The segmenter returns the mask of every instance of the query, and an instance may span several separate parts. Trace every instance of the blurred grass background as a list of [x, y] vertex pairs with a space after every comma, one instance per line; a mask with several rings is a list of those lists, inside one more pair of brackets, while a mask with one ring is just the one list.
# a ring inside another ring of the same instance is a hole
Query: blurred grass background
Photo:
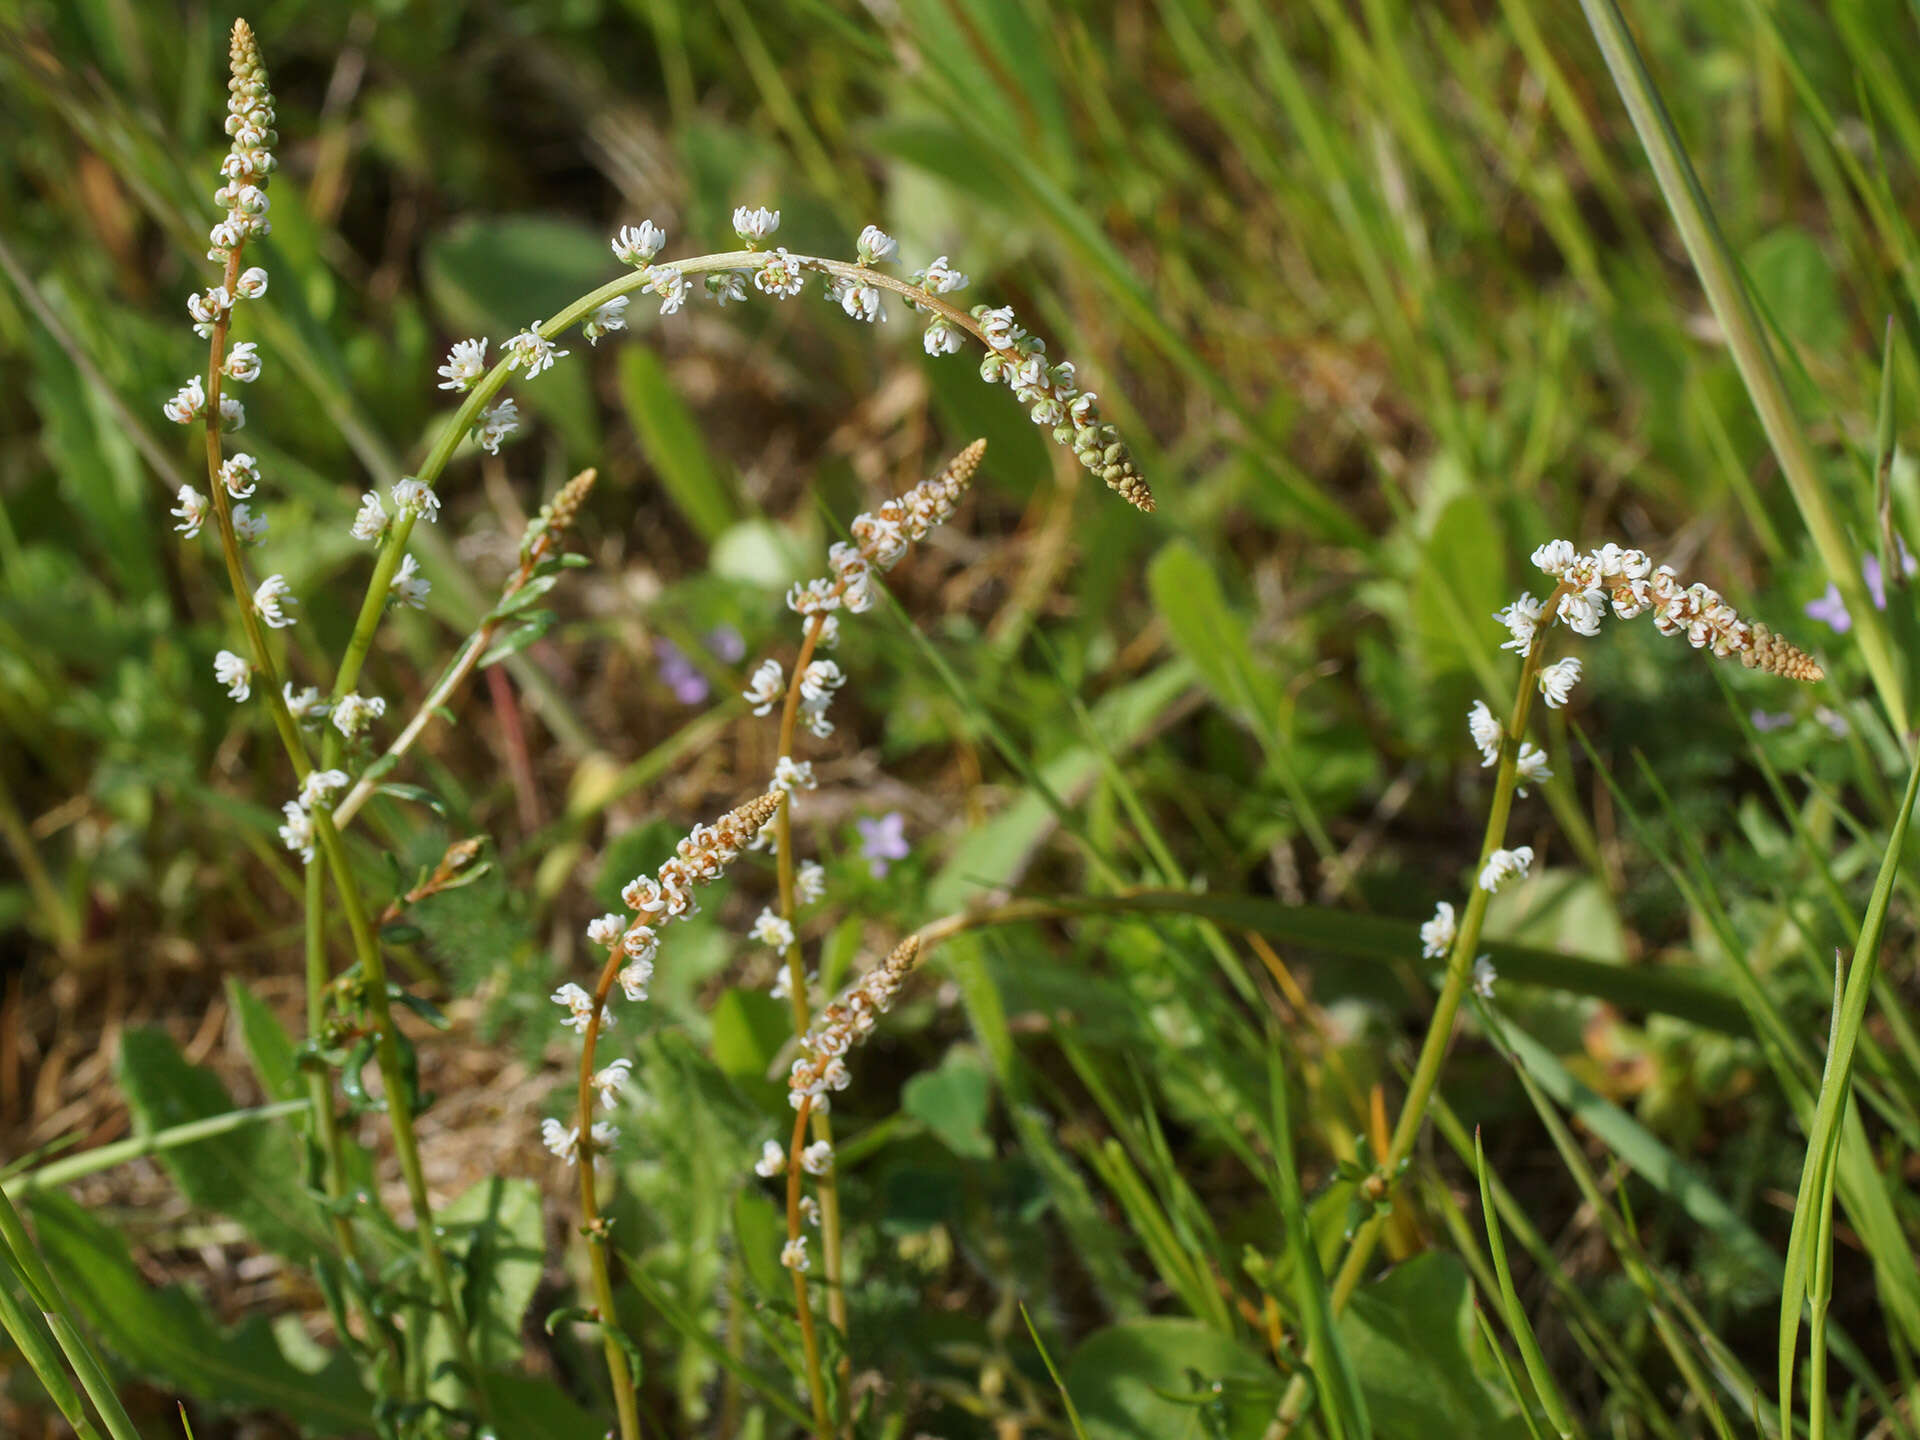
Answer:
[[[1246, 945], [1189, 919], [1123, 913], [981, 931], [943, 949], [930, 987], [864, 1069], [851, 1107], [874, 1136], [855, 1211], [870, 1220], [857, 1326], [910, 1413], [954, 1436], [1056, 1421], [1017, 1306], [1087, 1378], [1117, 1367], [1081, 1344], [1260, 1348], [1262, 1270], [1279, 1248], [1264, 1187], [1269, 1024], [1305, 1094], [1295, 1120], [1310, 1194], [1346, 1159], [1425, 1011], [1411, 927], [1463, 885], [1485, 799], [1460, 722], [1474, 697], [1503, 705], [1512, 677], [1488, 614], [1529, 583], [1528, 551], [1552, 536], [1640, 545], [1823, 655], [1834, 680], [1797, 694], [1623, 624], [1582, 649], [1591, 683], [1546, 725], [1558, 778], [1518, 813], [1537, 877], [1495, 911], [1495, 938], [1629, 972], [1572, 994], [1552, 968], [1500, 998], [1560, 1072], [1591, 1087], [1750, 1230], [1706, 1227], [1683, 1187], [1591, 1152], [1637, 1217], [1648, 1257], [1748, 1365], [1769, 1373], [1773, 1290], [1742, 1236], [1782, 1243], [1799, 1139], [1724, 986], [1717, 1028], [1651, 1014], [1632, 969], [1719, 983], [1737, 950], [1808, 1036], [1824, 1033], [1830, 954], [1871, 882], [1900, 750], [1867, 703], [1850, 639], [1800, 612], [1827, 584], [1574, 0], [1043, 3], [1039, 0], [340, 5], [284, 0], [250, 11], [275, 81], [282, 149], [247, 431], [275, 493], [264, 561], [306, 597], [289, 664], [299, 684], [324, 681], [366, 564], [346, 528], [361, 491], [403, 473], [449, 410], [431, 372], [453, 338], [506, 335], [613, 273], [605, 237], [645, 215], [669, 229], [671, 255], [726, 247], [734, 204], [776, 205], [793, 248], [840, 255], [869, 220], [896, 234], [910, 267], [943, 253], [1072, 360], [1135, 447], [1161, 506], [1144, 519], [1094, 487], [962, 358], [927, 361], [904, 315], [868, 334], [813, 300], [650, 318], [518, 392], [533, 435], [448, 477], [443, 521], [418, 542], [434, 603], [388, 630], [376, 688], [404, 710], [490, 597], [527, 515], [577, 467], [601, 468], [555, 630], [408, 767], [444, 808], [388, 807], [378, 837], [414, 861], [461, 834], [491, 835], [499, 866], [479, 895], [421, 916], [416, 975], [468, 1006], [431, 1149], [445, 1186], [502, 1166], [537, 1175], [546, 991], [601, 892], [771, 766], [764, 727], [684, 701], [659, 667], [661, 641], [692, 658], [722, 702], [753, 658], [787, 639], [776, 597], [850, 517], [979, 433], [992, 445], [978, 497], [898, 579], [904, 614], [849, 630], [849, 693], [810, 824], [850, 918], [827, 947], [839, 961], [992, 890], [1095, 897], [1144, 882], [1261, 899], [1299, 1002]], [[178, 544], [165, 513], [192, 456], [158, 406], [197, 362], [183, 298], [201, 284], [228, 12], [116, 0], [10, 4], [0, 60], [0, 536], [0, 937], [7, 959], [0, 1093], [5, 1154], [115, 1138], [129, 1122], [105, 1079], [122, 1026], [157, 1022], [218, 1066], [226, 975], [294, 986], [299, 880], [273, 835], [285, 782], [274, 750], [212, 680], [211, 655], [231, 638], [207, 552]], [[1898, 393], [1916, 394], [1916, 15], [1896, 0], [1712, 0], [1631, 9], [1641, 46], [1774, 336], [1833, 501], [1862, 555], [1875, 545], [1873, 439], [1888, 322]], [[1633, 1287], [1496, 1053], [1464, 1046], [1444, 1087], [1541, 1232], [1526, 1293], [1571, 1307], [1542, 1343], [1608, 1434], [1708, 1434], [1658, 1333], [1666, 1298]], [[725, 1300], [717, 1236], [739, 1225], [734, 1158], [706, 1155], [677, 1203], [674, 1067], [655, 1056], [654, 1157], [635, 1166], [656, 1280], [701, 1311]], [[732, 929], [711, 922], [662, 963], [665, 1018], [752, 1088], [715, 998], [765, 984]], [[156, 1176], [106, 1181], [153, 1278], [195, 1277], [222, 1236], [161, 1195]], [[713, 1407], [711, 1368], [654, 1327], [654, 1405], [691, 1423]], [[224, 1313], [302, 1310], [297, 1286], [215, 1265]], [[900, 811], [914, 852], [881, 880], [867, 876], [853, 822]], [[1884, 1374], [1908, 1358], [1862, 1283], [1835, 1303]], [[1396, 1221], [1394, 1253], [1458, 1244], [1441, 1186]], [[1912, 1116], [1919, 1068], [1886, 1065], [1889, 1113]], [[1460, 1388], [1458, 1424], [1512, 1424], [1485, 1391]], [[1891, 472], [1893, 515], [1912, 530], [1915, 476], [1903, 456]], [[457, 1081], [531, 1108], [493, 1128]], [[1888, 995], [1914, 994], [1905, 920]], [[1888, 1172], [1912, 1163], [1895, 1124]]]

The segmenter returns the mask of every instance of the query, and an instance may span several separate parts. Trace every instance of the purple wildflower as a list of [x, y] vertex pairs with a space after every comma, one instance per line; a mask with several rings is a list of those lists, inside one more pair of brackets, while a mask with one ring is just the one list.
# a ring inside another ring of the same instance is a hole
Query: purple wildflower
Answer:
[[1750, 714], [1750, 720], [1756, 731], [1764, 733], [1785, 728], [1793, 723], [1792, 713], [1784, 712], [1773, 713], [1755, 708]]
[[1803, 608], [1808, 617], [1822, 621], [1828, 625], [1837, 633], [1846, 634], [1851, 628], [1853, 622], [1836, 584], [1830, 582], [1824, 595], [1815, 601], [1807, 603]]
[[653, 643], [660, 677], [683, 705], [696, 705], [706, 700], [711, 690], [706, 680], [672, 641], [662, 637], [656, 637]]
[[876, 819], [862, 817], [855, 822], [861, 837], [861, 854], [869, 863], [871, 874], [880, 879], [888, 873], [889, 862], [907, 858], [910, 848], [904, 834], [904, 818], [896, 810]]

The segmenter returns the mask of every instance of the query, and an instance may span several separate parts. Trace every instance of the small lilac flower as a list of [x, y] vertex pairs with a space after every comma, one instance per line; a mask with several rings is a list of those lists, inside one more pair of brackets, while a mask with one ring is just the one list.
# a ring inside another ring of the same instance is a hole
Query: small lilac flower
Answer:
[[1756, 709], [1750, 713], [1750, 721], [1757, 732], [1765, 733], [1778, 730], [1791, 726], [1794, 717], [1788, 712], [1774, 713]]
[[728, 665], [736, 665], [744, 658], [746, 651], [745, 642], [739, 631], [730, 625], [723, 624], [710, 631], [706, 637], [706, 648], [721, 662]]
[[671, 641], [662, 637], [654, 640], [654, 648], [660, 676], [681, 703], [687, 705], [696, 705], [706, 700], [709, 694], [709, 684], [680, 649]]
[[1822, 706], [1814, 710], [1814, 718], [1818, 721], [1836, 738], [1845, 738], [1850, 732], [1849, 722], [1842, 714], [1828, 707]]
[[1887, 601], [1883, 570], [1876, 555], [1869, 554], [1864, 556], [1861, 565], [1863, 578], [1875, 608], [1882, 611], [1886, 609]]
[[1853, 623], [1836, 584], [1830, 582], [1824, 595], [1815, 601], [1806, 603], [1804, 612], [1808, 617], [1825, 622], [1837, 633], [1848, 633]]
[[862, 817], [855, 822], [861, 837], [861, 854], [869, 863], [870, 870], [875, 879], [884, 877], [888, 872], [890, 862], [905, 859], [911, 850], [904, 835], [904, 818], [897, 810], [876, 819]]

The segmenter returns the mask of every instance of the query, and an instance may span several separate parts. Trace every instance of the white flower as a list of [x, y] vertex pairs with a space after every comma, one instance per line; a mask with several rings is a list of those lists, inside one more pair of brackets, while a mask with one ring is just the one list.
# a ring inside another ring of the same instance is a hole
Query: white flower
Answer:
[[504, 343], [503, 348], [508, 355], [510, 368], [524, 368], [527, 378], [533, 378], [552, 367], [557, 358], [563, 358], [571, 352], [556, 349], [553, 343], [541, 336], [537, 322], [526, 330], [514, 336]]
[[286, 801], [282, 807], [285, 820], [278, 828], [279, 836], [288, 849], [298, 854], [304, 863], [311, 863], [314, 858], [314, 836], [311, 817], [308, 811], [297, 801]]
[[963, 332], [944, 317], [936, 317], [928, 326], [923, 335], [923, 348], [926, 354], [933, 357], [957, 353], [961, 350], [964, 341]]
[[1531, 554], [1531, 562], [1545, 574], [1557, 578], [1575, 561], [1577, 553], [1571, 542], [1557, 538], [1540, 546]]
[[811, 1195], [801, 1195], [797, 1209], [806, 1223], [817, 1228], [820, 1224], [820, 1210], [817, 1200]]
[[579, 1134], [577, 1126], [573, 1127], [564, 1126], [556, 1118], [543, 1119], [541, 1128], [542, 1142], [549, 1151], [569, 1165], [577, 1163]]
[[388, 515], [376, 491], [363, 492], [360, 506], [351, 525], [351, 533], [354, 539], [366, 541], [378, 540], [384, 532], [388, 523]]
[[798, 1273], [806, 1273], [810, 1267], [807, 1251], [808, 1238], [803, 1234], [787, 1241], [781, 1251], [781, 1265]]
[[263, 539], [269, 527], [268, 520], [264, 513], [255, 515], [246, 503], [238, 503], [232, 508], [231, 523], [236, 537], [242, 544], [254, 544]]
[[223, 362], [223, 372], [232, 380], [242, 383], [249, 383], [258, 378], [261, 368], [257, 353], [257, 344], [253, 342], [238, 342], [231, 346]]
[[1563, 594], [1557, 608], [1558, 617], [1577, 633], [1586, 636], [1597, 635], [1605, 612], [1605, 594], [1597, 587]]
[[770, 211], [764, 207], [752, 208], [740, 206], [733, 213], [733, 227], [740, 238], [751, 248], [777, 230], [780, 222], [780, 212], [776, 210]]
[[969, 283], [969, 276], [950, 267], [947, 256], [941, 255], [923, 271], [917, 272], [912, 276], [913, 282], [932, 294], [946, 293], [963, 288]]
[[792, 992], [791, 984], [792, 976], [790, 967], [783, 963], [777, 968], [774, 980], [769, 991], [770, 998], [777, 1000], [790, 999]]
[[626, 313], [631, 296], [621, 295], [612, 298], [595, 309], [582, 327], [582, 334], [592, 345], [603, 335], [626, 329]]
[[370, 726], [372, 721], [383, 716], [386, 710], [386, 702], [380, 697], [365, 697], [350, 691], [334, 704], [331, 717], [333, 725], [346, 738], [351, 739]]
[[1523, 592], [1516, 600], [1501, 610], [1493, 613], [1493, 617], [1508, 628], [1511, 638], [1499, 648], [1524, 654], [1530, 647], [1545, 605], [1528, 592]]
[[753, 715], [765, 717], [784, 696], [784, 671], [779, 660], [768, 658], [758, 666], [750, 680], [749, 688], [741, 694], [753, 706]]
[[266, 578], [254, 592], [253, 602], [263, 622], [271, 628], [285, 628], [296, 623], [295, 618], [285, 613], [284, 607], [295, 606], [298, 602], [292, 597], [288, 583], [282, 575], [274, 574]]
[[163, 407], [163, 412], [168, 419], [183, 425], [191, 422], [203, 413], [207, 401], [201, 378], [196, 375], [174, 395]]
[[804, 284], [803, 273], [784, 247], [778, 247], [753, 274], [753, 284], [762, 292], [776, 298], [791, 298], [800, 294]]
[[994, 351], [1006, 351], [1015, 348], [1017, 342], [1025, 336], [1024, 330], [1017, 324], [1011, 307], [1002, 306], [995, 308], [981, 307], [976, 315], [986, 342]]
[[817, 786], [810, 762], [794, 762], [790, 756], [781, 756], [778, 760], [774, 777], [774, 787], [791, 794], [796, 790], [814, 790]]
[[[566, 1008], [569, 1014], [562, 1023], [571, 1027], [578, 1033], [583, 1033], [593, 1018], [595, 1007], [593, 996], [576, 983], [566, 982], [549, 997], [553, 1002]], [[614, 1022], [614, 1016], [610, 1010], [602, 1018], [602, 1028], [610, 1027]]]
[[224, 431], [237, 431], [245, 428], [246, 418], [243, 403], [231, 395], [223, 393], [220, 398], [219, 405], [220, 428]]
[[1483, 756], [1483, 767], [1493, 765], [1497, 760], [1504, 733], [1503, 727], [1484, 701], [1476, 700], [1470, 710], [1468, 718], [1470, 737]]
[[283, 699], [295, 722], [315, 728], [324, 722], [330, 711], [330, 705], [315, 686], [309, 686], [296, 694], [290, 682], [283, 682]]
[[786, 1167], [787, 1153], [776, 1140], [768, 1139], [763, 1142], [760, 1157], [754, 1165], [755, 1173], [764, 1178], [773, 1178], [783, 1173]]
[[1479, 887], [1489, 893], [1496, 893], [1509, 878], [1525, 878], [1533, 858], [1532, 847], [1521, 846], [1513, 849], [1496, 850], [1483, 867], [1478, 878]]
[[795, 937], [791, 924], [770, 908], [763, 908], [756, 920], [751, 932], [753, 938], [778, 950], [784, 950], [793, 945]]
[[1433, 918], [1421, 926], [1420, 935], [1423, 957], [1438, 958], [1445, 956], [1452, 946], [1456, 932], [1455, 908], [1449, 903], [1442, 901], [1437, 904]]
[[1517, 793], [1522, 796], [1528, 795], [1528, 785], [1544, 783], [1554, 777], [1549, 765], [1547, 753], [1530, 742], [1523, 742], [1518, 755], [1516, 769]]
[[1494, 985], [1498, 977], [1496, 969], [1487, 954], [1477, 957], [1473, 965], [1471, 982], [1474, 993], [1483, 999], [1492, 1000]]
[[247, 269], [239, 276], [235, 284], [234, 293], [238, 298], [249, 299], [258, 299], [266, 293], [268, 286], [268, 273], [258, 266]]
[[826, 887], [826, 875], [823, 867], [813, 861], [805, 861], [799, 865], [795, 879], [797, 900], [802, 904], [815, 903], [824, 896]]
[[480, 422], [473, 431], [476, 443], [489, 454], [498, 454], [500, 444], [519, 428], [519, 417], [516, 402], [510, 396], [481, 412]]
[[648, 286], [661, 301], [659, 313], [663, 316], [675, 315], [683, 306], [690, 292], [690, 285], [685, 275], [677, 266], [652, 266], [648, 272]]
[[871, 323], [885, 322], [886, 316], [881, 306], [881, 294], [876, 286], [854, 283], [840, 285], [835, 296], [845, 313], [851, 318]]
[[222, 286], [217, 286], [191, 296], [187, 302], [190, 315], [195, 322], [193, 329], [201, 339], [210, 339], [214, 325], [230, 310], [233, 302], [229, 292]]
[[433, 489], [416, 478], [406, 477], [390, 486], [390, 498], [397, 514], [427, 519], [431, 523], [436, 521], [441, 502]]
[[617, 978], [628, 1002], [639, 1003], [648, 999], [648, 987], [654, 972], [653, 960], [643, 956], [631, 961], [618, 972]]
[[811, 661], [801, 676], [800, 691], [802, 701], [817, 705], [826, 703], [845, 683], [846, 677], [834, 661], [825, 659]]
[[1578, 657], [1567, 657], [1552, 665], [1542, 668], [1537, 676], [1539, 688], [1549, 708], [1562, 708], [1567, 702], [1573, 688], [1581, 678], [1582, 662]]
[[236, 702], [242, 702], [250, 698], [250, 683], [252, 667], [248, 660], [234, 652], [223, 649], [215, 655], [214, 668], [217, 681], [228, 688], [229, 698]]
[[597, 1092], [600, 1102], [604, 1108], [611, 1109], [616, 1108], [619, 1094], [628, 1082], [632, 1065], [629, 1059], [623, 1057], [613, 1061], [594, 1075], [590, 1083]]
[[177, 503], [171, 513], [181, 521], [174, 528], [190, 540], [199, 534], [207, 514], [208, 499], [189, 485], [182, 485], [177, 493]]
[[390, 583], [390, 591], [401, 605], [423, 610], [431, 588], [431, 582], [419, 576], [417, 563], [411, 554], [406, 554]]
[[350, 782], [350, 777], [343, 771], [336, 769], [310, 771], [304, 782], [300, 794], [300, 804], [310, 812], [316, 808], [326, 806], [335, 792], [346, 787]]
[[611, 242], [612, 252], [621, 263], [637, 267], [650, 262], [663, 246], [666, 239], [665, 232], [649, 220], [642, 220], [641, 226], [623, 226]]
[[596, 918], [590, 922], [586, 929], [587, 938], [593, 943], [605, 947], [611, 947], [622, 938], [626, 922], [624, 917], [616, 913], [608, 913]]
[[258, 463], [252, 456], [244, 453], [237, 453], [224, 460], [220, 468], [221, 481], [230, 496], [236, 499], [246, 499], [252, 495], [260, 478]]
[[[810, 1175], [817, 1177], [825, 1176], [832, 1169], [834, 1156], [833, 1146], [830, 1142], [823, 1140], [812, 1143], [805, 1148], [802, 1155], [802, 1168]], [[816, 1097], [816, 1109], [821, 1108], [820, 1097]]]
[[723, 308], [729, 303], [746, 301], [749, 297], [744, 275], [736, 270], [708, 274], [705, 278], [705, 287], [709, 295]]
[[469, 390], [486, 372], [486, 352], [489, 341], [484, 337], [465, 339], [455, 342], [449, 351], [446, 363], [439, 367], [437, 373], [443, 377], [438, 389], [461, 392]]
[[897, 253], [897, 245], [894, 239], [876, 226], [869, 224], [861, 231], [856, 243], [857, 256], [861, 265], [870, 265], [890, 259]]

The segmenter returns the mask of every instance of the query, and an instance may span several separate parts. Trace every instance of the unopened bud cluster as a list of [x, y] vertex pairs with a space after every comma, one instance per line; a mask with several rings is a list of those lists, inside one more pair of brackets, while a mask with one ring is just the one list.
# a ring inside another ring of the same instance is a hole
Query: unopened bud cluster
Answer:
[[830, 1107], [829, 1092], [844, 1090], [850, 1081], [843, 1056], [872, 1033], [880, 1015], [890, 1009], [904, 980], [919, 958], [920, 943], [917, 936], [910, 936], [894, 948], [883, 964], [871, 971], [838, 1000], [824, 1007], [803, 1039], [801, 1056], [795, 1060], [789, 1078], [789, 1101], [795, 1109], [810, 1101], [814, 1110], [823, 1111]]

